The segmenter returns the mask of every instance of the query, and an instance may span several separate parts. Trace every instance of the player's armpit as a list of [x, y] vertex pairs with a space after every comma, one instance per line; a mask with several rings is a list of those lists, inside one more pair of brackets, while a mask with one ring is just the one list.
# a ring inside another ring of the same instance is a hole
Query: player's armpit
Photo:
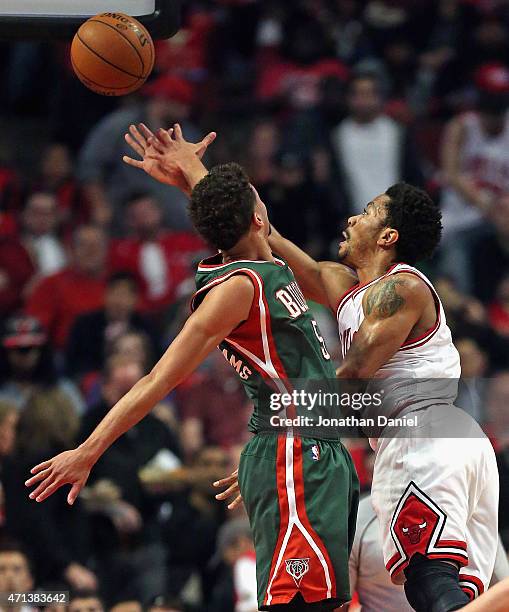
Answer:
[[363, 301], [365, 318], [356, 334], [342, 364], [336, 373], [339, 378], [360, 379], [369, 379], [398, 351], [422, 316], [430, 298], [429, 288], [419, 279], [409, 275], [397, 274], [377, 283], [366, 294]]
[[284, 258], [292, 270], [299, 285], [306, 299], [312, 300], [325, 306], [335, 311], [342, 295], [358, 281], [355, 275], [349, 268], [341, 264], [333, 262], [318, 262], [289, 240], [283, 237], [273, 226], [269, 239], [269, 243], [273, 252]]

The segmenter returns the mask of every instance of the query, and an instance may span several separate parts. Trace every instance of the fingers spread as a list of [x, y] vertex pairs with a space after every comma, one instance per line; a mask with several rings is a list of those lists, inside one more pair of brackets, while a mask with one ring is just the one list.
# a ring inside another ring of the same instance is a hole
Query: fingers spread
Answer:
[[51, 459], [43, 462], [33, 467], [30, 472], [33, 474], [35, 474], [38, 472], [51, 466], [52, 461]]
[[154, 136], [152, 136], [147, 141], [149, 148], [160, 154], [164, 154], [165, 153], [165, 149], [160, 140]]
[[38, 498], [46, 489], [49, 486], [53, 483], [55, 479], [52, 475], [50, 475], [42, 481], [29, 495], [29, 498], [38, 500]]
[[72, 487], [69, 493], [67, 498], [67, 502], [69, 505], [73, 505], [81, 490], [82, 486], [83, 485], [79, 483], [75, 483]]
[[138, 125], [138, 129], [144, 136], [147, 140], [152, 137], [154, 137], [154, 133], [143, 123], [139, 123]]
[[25, 486], [30, 487], [36, 483], [44, 479], [48, 476], [50, 472], [50, 468], [45, 468], [47, 469], [42, 470], [32, 477], [26, 481], [25, 482]]
[[216, 499], [220, 500], [224, 500], [239, 492], [239, 489], [238, 484], [234, 483], [224, 491], [216, 495]]
[[42, 502], [50, 496], [65, 483], [56, 480], [50, 484], [35, 498], [37, 502]]
[[162, 129], [158, 130], [157, 136], [161, 143], [162, 143], [167, 147], [172, 146], [173, 142], [172, 136], [174, 132], [172, 128], [171, 129], [167, 131]]
[[201, 145], [207, 147], [211, 144], [213, 143], [217, 136], [217, 133], [213, 132], [211, 132], [205, 136], [201, 141]]
[[140, 157], [144, 157], [145, 151], [144, 147], [143, 147], [129, 134], [125, 134], [125, 139], [126, 141], [129, 145]]
[[129, 128], [129, 132], [130, 132], [132, 136], [143, 149], [143, 151], [146, 147], [146, 138], [143, 136], [135, 125], [131, 125]]
[[232, 475], [222, 479], [214, 482], [213, 485], [215, 487], [224, 487], [230, 485], [236, 481], [236, 475]]
[[175, 140], [180, 142], [184, 140], [181, 127], [177, 122], [174, 126], [174, 132]]
[[239, 495], [226, 507], [230, 510], [232, 510], [234, 509], [242, 504], [243, 500], [241, 495]]

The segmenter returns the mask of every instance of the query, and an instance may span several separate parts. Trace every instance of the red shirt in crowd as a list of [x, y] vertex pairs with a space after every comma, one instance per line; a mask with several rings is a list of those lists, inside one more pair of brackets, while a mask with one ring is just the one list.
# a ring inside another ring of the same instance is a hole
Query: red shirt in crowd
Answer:
[[320, 82], [327, 77], [336, 77], [344, 82], [348, 77], [350, 71], [337, 59], [322, 59], [309, 66], [300, 66], [288, 61], [276, 59], [272, 62], [266, 62], [261, 68], [261, 72], [257, 86], [257, 96], [259, 100], [265, 101], [275, 98], [286, 96], [290, 98], [296, 107], [307, 107], [315, 105], [320, 101]]
[[179, 285], [188, 278], [194, 276], [193, 262], [203, 254], [206, 248], [203, 242], [196, 234], [185, 232], [162, 232], [155, 241], [143, 241], [138, 238], [128, 238], [112, 240], [109, 255], [111, 272], [128, 271], [134, 274], [140, 280], [142, 287], [142, 310], [149, 312], [156, 312], [174, 302]]
[[90, 277], [70, 267], [62, 271], [42, 279], [35, 287], [27, 301], [25, 311], [29, 314], [37, 318], [46, 329], [54, 346], [61, 350], [65, 345], [70, 328], [76, 317], [83, 313], [101, 308], [104, 301], [105, 277]]

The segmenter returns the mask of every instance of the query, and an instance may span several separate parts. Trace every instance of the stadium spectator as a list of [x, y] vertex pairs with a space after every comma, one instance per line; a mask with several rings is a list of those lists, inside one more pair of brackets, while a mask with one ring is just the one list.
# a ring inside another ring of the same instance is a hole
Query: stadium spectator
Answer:
[[383, 193], [390, 185], [402, 180], [418, 185], [423, 184], [423, 176], [410, 134], [408, 130], [383, 113], [383, 102], [382, 85], [378, 76], [370, 72], [354, 74], [350, 81], [347, 95], [348, 107], [348, 115], [332, 132], [332, 144], [344, 185], [350, 214], [359, 214], [370, 201], [375, 193]]
[[154, 348], [148, 336], [139, 332], [129, 331], [113, 339], [109, 347], [108, 357], [115, 355], [141, 363], [144, 371], [148, 373], [155, 362]]
[[51, 345], [47, 339], [47, 335], [36, 318], [24, 315], [8, 319], [3, 330], [2, 345], [0, 349], [0, 398], [11, 402], [20, 409], [24, 408], [27, 402], [44, 392], [57, 391], [67, 398], [72, 404], [76, 412], [82, 412], [83, 402], [81, 395], [71, 381], [58, 377]]
[[489, 304], [495, 297], [502, 281], [509, 269], [509, 192], [504, 196], [497, 199], [491, 214], [492, 224], [478, 235], [473, 242], [471, 249], [472, 274], [474, 283], [471, 291], [483, 302]]
[[79, 186], [74, 176], [73, 162], [68, 147], [64, 144], [53, 142], [46, 147], [41, 157], [39, 173], [31, 187], [32, 193], [37, 192], [52, 193], [56, 199], [58, 206], [58, 212], [61, 224], [66, 234], [71, 232], [78, 225], [91, 221], [89, 207]]
[[126, 204], [125, 214], [127, 223], [128, 237], [112, 241], [110, 249], [110, 265], [113, 270], [129, 270], [139, 278], [142, 283], [142, 309], [149, 312], [156, 313], [163, 311], [173, 302], [178, 292], [179, 284], [194, 274], [191, 265], [194, 259], [207, 250], [203, 242], [194, 232], [171, 232], [163, 228], [162, 210], [159, 200], [147, 193], [133, 193], [129, 198]]
[[150, 193], [162, 203], [166, 224], [174, 229], [190, 229], [190, 224], [185, 210], [186, 200], [177, 189], [159, 184], [142, 173], [123, 164], [122, 157], [130, 151], [124, 140], [125, 129], [131, 124], [143, 122], [152, 129], [171, 126], [176, 120], [180, 122], [191, 140], [199, 141], [199, 133], [189, 119], [194, 95], [192, 84], [180, 78], [171, 76], [162, 76], [146, 86], [144, 101], [116, 111], [102, 119], [91, 131], [79, 155], [77, 174], [84, 187], [86, 196], [92, 208], [93, 218], [107, 226], [113, 217], [113, 227], [118, 231], [121, 227], [123, 212], [121, 206], [128, 196], [135, 191]]
[[23, 305], [24, 297], [24, 292], [35, 272], [35, 266], [28, 252], [19, 239], [14, 236], [0, 236], [0, 317], [4, 318], [12, 314]]
[[183, 605], [179, 600], [162, 595], [156, 597], [147, 608], [147, 612], [185, 612]]
[[[30, 560], [23, 548], [18, 543], [11, 539], [5, 537], [0, 543], [0, 592], [5, 593], [24, 593], [33, 590], [34, 586], [34, 578], [32, 572]], [[14, 604], [10, 609], [21, 612], [25, 610], [35, 610], [36, 608], [30, 607], [26, 608], [20, 604]]]
[[471, 273], [471, 255], [474, 251], [474, 242], [485, 229], [486, 217], [495, 223], [500, 215], [499, 206], [503, 206], [506, 211], [509, 204], [503, 204], [509, 193], [509, 70], [501, 65], [485, 65], [476, 74], [476, 83], [479, 94], [477, 111], [461, 114], [453, 118], [445, 129], [442, 145], [442, 168], [445, 185], [442, 195], [444, 237], [442, 251], [441, 271], [455, 280], [461, 290], [468, 292], [478, 291]]
[[[111, 604], [127, 598], [145, 602], [166, 590], [165, 549], [162, 544], [158, 517], [161, 501], [144, 487], [138, 473], [146, 466], [169, 465], [176, 466], [180, 465], [178, 441], [165, 424], [150, 413], [129, 432], [114, 443], [97, 464], [89, 482], [90, 487], [87, 502], [96, 515], [94, 535], [94, 547], [96, 562], [101, 574], [109, 576], [102, 590], [107, 602]], [[144, 374], [142, 366], [139, 362], [113, 356], [106, 363], [100, 403], [92, 407], [83, 418], [80, 440], [87, 437], [106, 413]]]
[[[494, 301], [489, 306], [489, 319], [493, 329], [502, 335], [509, 336], [509, 275], [503, 277], [497, 288]], [[504, 271], [509, 272], [509, 265]]]
[[135, 600], [125, 600], [117, 603], [110, 608], [109, 612], [143, 612], [143, 608], [140, 602]]
[[50, 503], [43, 506], [33, 504], [26, 494], [24, 482], [32, 464], [41, 462], [48, 452], [60, 452], [74, 446], [79, 425], [79, 419], [72, 405], [66, 397], [57, 390], [50, 390], [32, 397], [26, 405], [19, 418], [15, 451], [6, 461], [3, 479], [6, 505], [6, 531], [23, 544], [30, 553], [38, 581], [43, 582], [47, 581], [64, 580], [73, 588], [97, 588], [97, 578], [86, 566], [90, 553], [89, 523], [81, 501], [71, 507], [66, 504], [66, 495], [64, 491], [58, 493]]
[[385, 567], [380, 539], [379, 525], [371, 501], [371, 496], [367, 495], [361, 499], [359, 506], [355, 536], [349, 561], [350, 587], [352, 593], [356, 592], [362, 608], [365, 612], [378, 612], [381, 601], [386, 609], [401, 612], [411, 612], [413, 608], [408, 603], [402, 586], [393, 584]]
[[[192, 376], [190, 381], [176, 389], [176, 399], [181, 425], [181, 438], [184, 451], [187, 457], [193, 457], [202, 447], [210, 445], [228, 448], [246, 441], [247, 424], [251, 411], [251, 406], [248, 402], [235, 370], [218, 350], [211, 354], [207, 362], [208, 367]], [[228, 418], [223, 417], [227, 414]]]
[[509, 367], [509, 344], [506, 338], [496, 333], [490, 325], [485, 307], [477, 298], [459, 292], [450, 279], [439, 278], [436, 283], [436, 287], [444, 307], [448, 323], [452, 331], [454, 339], [464, 337], [472, 338], [488, 355], [490, 366], [490, 372]]
[[127, 332], [141, 332], [150, 337], [152, 331], [149, 324], [136, 310], [139, 299], [139, 292], [137, 279], [128, 272], [118, 272], [108, 279], [105, 291], [103, 308], [79, 315], [74, 321], [69, 334], [66, 351], [66, 359], [68, 374], [80, 380], [88, 374], [102, 370], [104, 365], [106, 352], [110, 344]]
[[255, 553], [249, 523], [246, 518], [242, 517], [229, 520], [223, 524], [218, 533], [217, 540], [217, 560], [222, 561], [223, 570], [217, 581], [211, 597], [209, 608], [210, 612], [222, 612], [228, 610], [235, 612], [256, 612], [258, 608], [257, 597]]
[[298, 111], [311, 109], [319, 105], [321, 98], [320, 82], [323, 78], [334, 76], [345, 81], [349, 73], [347, 67], [334, 56], [334, 45], [320, 21], [308, 10], [298, 9], [288, 14], [282, 25], [281, 49], [268, 61], [263, 53], [259, 59], [259, 75], [255, 93], [262, 103], [278, 103], [284, 107]]
[[487, 431], [491, 434], [493, 443], [496, 453], [500, 479], [500, 494], [499, 531], [506, 550], [509, 544], [509, 516], [506, 510], [509, 506], [509, 415], [507, 408], [509, 401], [509, 371], [503, 371], [498, 373], [490, 380], [486, 395]]
[[18, 412], [15, 405], [4, 401], [0, 401], [0, 527], [4, 527], [5, 523], [5, 494], [2, 482], [2, 472], [5, 459], [13, 452], [15, 443], [16, 433], [16, 428], [18, 421]]
[[482, 424], [485, 420], [485, 404], [486, 378], [490, 365], [488, 356], [485, 350], [477, 343], [475, 339], [468, 337], [455, 337], [455, 345], [460, 355], [461, 373], [461, 379], [459, 382], [458, 395], [455, 404], [466, 411], [477, 421]]
[[224, 519], [224, 507], [219, 506], [215, 497], [216, 492], [211, 483], [221, 477], [231, 466], [230, 459], [225, 451], [218, 447], [206, 446], [200, 450], [192, 463], [181, 470], [159, 475], [159, 482], [174, 492], [170, 498], [172, 505], [172, 513], [166, 515], [162, 533], [169, 552], [169, 570], [168, 595], [179, 596], [191, 575], [197, 574], [201, 580], [202, 600], [208, 602], [216, 579], [216, 568], [210, 567], [209, 563], [215, 552], [217, 532]]
[[72, 258], [70, 265], [60, 272], [42, 279], [34, 288], [27, 300], [26, 307], [27, 313], [37, 318], [43, 325], [56, 349], [64, 349], [70, 329], [77, 315], [100, 308], [103, 304], [106, 275], [107, 238], [102, 229], [92, 226], [81, 226], [75, 232], [73, 241]]
[[67, 608], [67, 612], [106, 612], [102, 601], [98, 593], [92, 590], [87, 591], [85, 590], [78, 590], [71, 593], [70, 599]]
[[60, 218], [56, 197], [52, 194], [47, 192], [34, 192], [26, 201], [22, 216], [23, 222], [21, 236], [24, 244], [36, 265], [36, 277], [31, 280], [34, 281], [38, 278], [42, 278], [58, 272], [67, 265], [67, 255], [58, 234]]

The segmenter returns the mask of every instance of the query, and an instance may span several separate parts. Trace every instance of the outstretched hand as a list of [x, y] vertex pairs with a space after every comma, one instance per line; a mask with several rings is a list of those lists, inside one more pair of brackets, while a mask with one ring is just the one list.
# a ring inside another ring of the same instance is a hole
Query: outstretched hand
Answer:
[[238, 482], [238, 468], [229, 476], [213, 483], [213, 486], [217, 488], [227, 487], [225, 490], [215, 496], [217, 500], [223, 501], [233, 497], [233, 500], [226, 506], [231, 511], [242, 504], [242, 498]]
[[201, 159], [209, 146], [216, 138], [216, 132], [211, 132], [198, 143], [188, 143], [183, 137], [181, 129], [178, 124], [168, 130], [159, 129], [155, 135], [145, 124], [141, 123], [137, 126], [131, 125], [125, 139], [130, 146], [142, 159], [138, 160], [125, 155], [122, 160], [127, 164], [143, 170], [157, 181], [180, 188], [187, 193], [191, 191], [190, 187], [180, 168], [176, 162], [178, 155], [192, 154]]
[[85, 457], [83, 452], [79, 447], [73, 450], [66, 451], [50, 459], [39, 464], [31, 469], [32, 477], [25, 482], [26, 487], [31, 487], [37, 484], [37, 486], [28, 496], [38, 502], [42, 502], [58, 490], [62, 486], [68, 484], [72, 485], [67, 498], [68, 505], [72, 505], [85, 485], [92, 467], [92, 463]]

